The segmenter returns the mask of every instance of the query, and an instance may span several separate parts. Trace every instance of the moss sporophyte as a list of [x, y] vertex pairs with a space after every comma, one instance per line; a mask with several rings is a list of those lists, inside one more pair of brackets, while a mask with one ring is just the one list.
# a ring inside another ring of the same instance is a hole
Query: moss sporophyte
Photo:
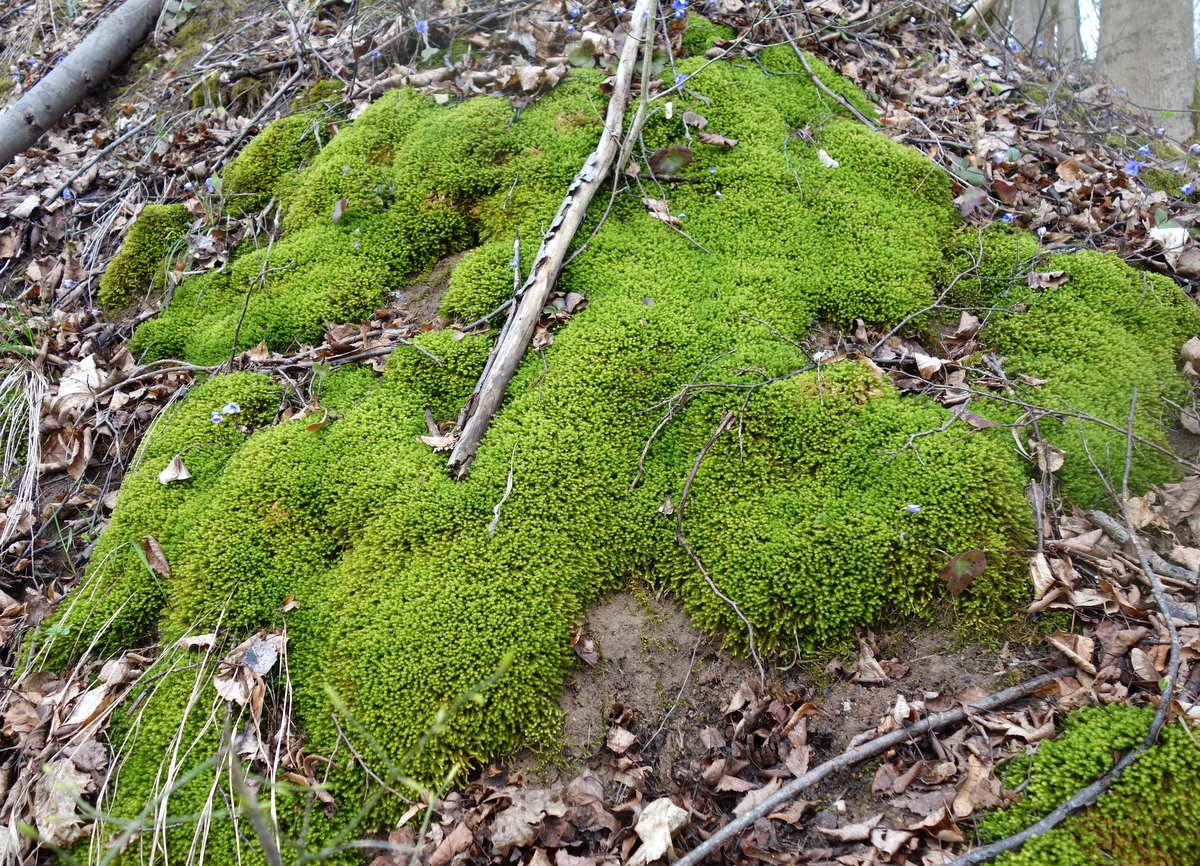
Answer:
[[[26, 659], [57, 669], [78, 657], [221, 628], [240, 641], [260, 628], [287, 627], [293, 716], [312, 755], [338, 755], [326, 784], [339, 812], [306, 811], [304, 791], [278, 790], [280, 832], [316, 847], [348, 824], [371, 782], [337, 747], [344, 734], [378, 775], [412, 748], [441, 707], [485, 680], [511, 655], [509, 669], [402, 767], [409, 778], [438, 782], [456, 761], [474, 767], [493, 756], [556, 739], [558, 690], [573, 659], [569, 636], [592, 601], [634, 575], [672, 590], [696, 622], [744, 652], [747, 630], [680, 549], [662, 503], [678, 496], [698, 453], [728, 410], [740, 423], [711, 446], [689, 491], [684, 532], [721, 592], [736, 601], [762, 651], [806, 650], [843, 638], [865, 623], [954, 607], [965, 628], [994, 628], [1028, 592], [1025, 561], [1033, 524], [1022, 492], [1028, 470], [1007, 428], [968, 431], [928, 398], [905, 396], [861, 361], [825, 362], [808, 374], [809, 354], [779, 334], [803, 338], [820, 322], [888, 327], [929, 306], [979, 239], [962, 237], [948, 181], [925, 157], [861, 126], [814, 86], [791, 49], [765, 49], [751, 65], [680, 58], [672, 74], [688, 76], [671, 117], [655, 112], [643, 130], [649, 151], [683, 141], [682, 113], [695, 110], [736, 147], [691, 144], [696, 156], [670, 194], [670, 213], [686, 213], [686, 236], [669, 230], [631, 194], [594, 208], [578, 237], [588, 248], [561, 273], [558, 288], [586, 295], [589, 304], [521, 367], [464, 483], [450, 481], [441, 456], [421, 442], [427, 410], [437, 421], [454, 420], [486, 361], [490, 339], [433, 330], [414, 341], [431, 356], [400, 347], [378, 380], [363, 368], [329, 372], [320, 397], [341, 416], [325, 426], [277, 421], [280, 387], [266, 376], [241, 373], [210, 377], [154, 428], [92, 556], [88, 578], [25, 645]], [[135, 332], [134, 354], [214, 364], [262, 342], [276, 351], [319, 340], [328, 322], [359, 321], [441, 258], [460, 252], [442, 313], [469, 322], [512, 294], [512, 237], [537, 238], [600, 134], [601, 75], [579, 72], [516, 116], [505, 100], [481, 97], [447, 107], [416, 91], [388, 92], [329, 140], [310, 114], [272, 123], [225, 172], [223, 194], [232, 208], [279, 202], [286, 232], [268, 248], [241, 253], [223, 270], [183, 281], [165, 312]], [[1177, 347], [1200, 327], [1200, 315], [1174, 284], [1095, 253], [1056, 257], [1046, 266], [1071, 275], [1056, 291], [1028, 291], [1013, 272], [1036, 242], [1003, 230], [985, 238], [983, 256], [950, 304], [1002, 307], [978, 337], [1017, 374], [1046, 382], [1033, 398], [1123, 425], [1133, 386], [1142, 394], [1135, 428], [1146, 440], [1166, 442], [1160, 395], [1183, 387], [1173, 367]], [[133, 817], [153, 795], [164, 750], [181, 729], [194, 736], [196, 764], [216, 751], [220, 727], [202, 726], [213, 688], [166, 652], [138, 725], [122, 715], [109, 736], [124, 758], [110, 812]], [[1042, 424], [1043, 435], [1068, 456], [1062, 474], [1067, 494], [1083, 503], [1101, 497], [1082, 443], [1104, 461], [1118, 434], [1095, 423]], [[986, 550], [988, 568], [954, 599], [937, 576], [947, 552]], [[227, 821], [214, 821], [206, 848], [213, 862], [231, 862], [252, 850]], [[214, 783], [209, 768], [171, 795], [172, 811], [200, 814]], [[1133, 473], [1137, 487], [1170, 476], [1170, 465], [1139, 447]], [[357, 828], [365, 833], [391, 827], [406, 805], [384, 797]], [[870, 103], [847, 82], [810, 58], [823, 83], [865, 113]], [[171, 568], [169, 581], [148, 569], [136, 551], [145, 535], [157, 540]], [[691, 381], [707, 383], [652, 437], [672, 396]], [[971, 410], [1003, 422], [1016, 418], [1012, 404], [978, 397]], [[185, 856], [196, 828], [182, 823], [165, 830], [168, 849]], [[156, 476], [180, 453], [192, 477], [165, 485]], [[356, 724], [338, 727], [326, 684], [344, 701]], [[494, 532], [487, 531], [511, 475], [513, 484]], [[809, 126], [811, 143], [790, 135]]]

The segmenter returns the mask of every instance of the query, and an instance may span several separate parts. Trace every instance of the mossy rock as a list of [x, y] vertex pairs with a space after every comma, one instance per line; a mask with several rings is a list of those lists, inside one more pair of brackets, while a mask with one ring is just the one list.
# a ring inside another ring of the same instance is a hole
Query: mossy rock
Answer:
[[[588, 247], [559, 277], [559, 289], [585, 294], [589, 304], [522, 365], [464, 483], [449, 480], [444, 457], [422, 442], [427, 410], [439, 423], [455, 419], [486, 360], [490, 339], [431, 331], [393, 353], [384, 376], [332, 374], [322, 397], [340, 418], [274, 423], [280, 392], [265, 376], [239, 374], [209, 379], [155, 428], [124, 488], [83, 583], [24, 647], [34, 666], [62, 667], [90, 646], [96, 654], [219, 628], [231, 642], [286, 623], [294, 715], [312, 755], [340, 755], [326, 786], [341, 810], [333, 819], [305, 813], [303, 792], [278, 792], [282, 834], [320, 846], [346, 828], [371, 787], [345, 754], [327, 684], [353, 715], [339, 725], [379, 776], [390, 777], [388, 762], [424, 783], [522, 746], [552, 743], [560, 720], [555, 698], [573, 659], [569, 635], [599, 595], [635, 577], [672, 589], [692, 618], [742, 652], [754, 641], [764, 654], [806, 653], [846, 638], [871, 621], [952, 614], [973, 634], [995, 629], [1027, 594], [1026, 556], [1033, 525], [1022, 491], [1028, 472], [1007, 430], [970, 431], [930, 399], [901, 395], [879, 371], [852, 359], [813, 367], [803, 341], [818, 323], [891, 325], [928, 307], [950, 279], [960, 244], [949, 182], [924, 156], [863, 128], [813, 85], [790, 50], [770, 48], [751, 65], [679, 61], [695, 97], [677, 98], [675, 118], [655, 114], [643, 133], [649, 150], [684, 140], [683, 110], [700, 111], [736, 148], [694, 144], [695, 159], [668, 195], [688, 237], [651, 218], [635, 196], [596, 203], [575, 243]], [[272, 174], [270, 148], [246, 149], [245, 172], [270, 178], [257, 191], [282, 203], [286, 230], [270, 249], [242, 252], [225, 271], [184, 282], [163, 315], [139, 329], [133, 344], [142, 354], [211, 363], [227, 359], [240, 321], [239, 349], [261, 342], [280, 350], [318, 338], [327, 322], [364, 319], [393, 291], [446, 255], [463, 251], [444, 312], [466, 318], [485, 312], [511, 292], [513, 233], [531, 247], [598, 138], [601, 75], [578, 74], [516, 117], [505, 101], [483, 97], [445, 108], [414, 92], [388, 93], [317, 152], [306, 169]], [[1200, 321], [1173, 285], [1151, 283], [1112, 258], [1076, 260], [1077, 296], [1038, 300], [990, 325], [1011, 366], [1055, 376], [1057, 392], [1116, 424], [1124, 410], [1092, 387], [1088, 365], [1100, 365], [1116, 388], [1146, 387], [1147, 405], [1172, 383], [1149, 381]], [[209, 716], [208, 675], [166, 653], [152, 702], [154, 734], [120, 723], [125, 769], [113, 811], [129, 817], [152, 796], [166, 738], [190, 708]], [[936, 575], [951, 553], [986, 550], [988, 569], [958, 596]], [[707, 570], [711, 586], [674, 539], [682, 492], [700, 451], [729, 412], [737, 422], [710, 446], [688, 492], [682, 533]], [[971, 292], [985, 302], [1019, 269], [996, 240]], [[1129, 317], [1119, 365], [1073, 329]], [[504, 666], [505, 674], [412, 754], [439, 711]], [[389, 828], [404, 806], [387, 798], [354, 825], [363, 832]], [[149, 570], [138, 552], [146, 535], [157, 539], [172, 569], [169, 581]], [[1046, 362], [1027, 330], [1060, 317], [1073, 336], [1046, 337]], [[206, 849], [213, 863], [234, 862], [233, 833], [225, 824]], [[176, 794], [185, 813], [213, 789], [203, 772]], [[865, 97], [814, 59], [825, 84], [865, 109]], [[194, 477], [163, 486], [156, 476], [178, 453]], [[188, 851], [194, 831], [182, 825], [165, 834], [172, 850]], [[197, 763], [214, 748], [210, 730], [189, 753]], [[1139, 483], [1167, 476], [1168, 467], [1147, 464]], [[701, 386], [671, 410], [673, 397], [690, 382]], [[1146, 417], [1142, 430], [1164, 436], [1160, 418]], [[841, 162], [836, 171], [821, 164], [818, 147]], [[231, 401], [241, 411], [210, 420]], [[811, 144], [791, 136], [808, 126]]]
[[116, 309], [125, 307], [135, 299], [163, 286], [168, 256], [176, 244], [186, 235], [191, 219], [184, 204], [160, 205], [146, 205], [131, 226], [119, 252], [109, 263], [100, 280], [98, 299], [103, 306]]
[[[1107, 866], [1116, 862], [1130, 866], [1182, 866], [1193, 863], [1200, 846], [1200, 804], [1194, 794], [1200, 785], [1200, 734], [1183, 719], [1165, 726], [1157, 744], [1137, 759], [1093, 808], [1071, 818], [1052, 831], [1027, 842], [1021, 850], [996, 859], [1001, 866]], [[1112, 768], [1117, 757], [1144, 741], [1155, 710], [1117, 705], [1082, 709], [1067, 716], [1056, 739], [1042, 744], [1034, 756], [1010, 762], [1006, 774], [1009, 787], [1029, 780], [1017, 804], [986, 816], [979, 824], [981, 840], [992, 841], [1028, 827]]]

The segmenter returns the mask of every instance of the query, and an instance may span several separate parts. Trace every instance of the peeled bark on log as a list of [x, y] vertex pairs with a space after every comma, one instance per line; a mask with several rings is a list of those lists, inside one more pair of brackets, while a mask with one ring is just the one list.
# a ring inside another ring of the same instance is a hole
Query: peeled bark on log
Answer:
[[15, 156], [32, 146], [42, 134], [61, 118], [91, 90], [105, 80], [116, 67], [130, 56], [154, 26], [165, 0], [127, 0], [118, 9], [107, 17], [58, 65], [0, 116], [0, 167], [7, 165]]

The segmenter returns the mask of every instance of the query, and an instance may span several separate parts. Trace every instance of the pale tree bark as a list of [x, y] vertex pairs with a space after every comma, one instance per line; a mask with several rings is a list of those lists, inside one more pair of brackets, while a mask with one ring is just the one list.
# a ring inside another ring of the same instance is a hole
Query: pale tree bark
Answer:
[[1079, 27], [1079, 0], [1006, 0], [997, 7], [996, 21], [1006, 27], [1009, 37], [1015, 40], [1026, 51], [1053, 58], [1060, 62], [1078, 59], [1082, 54], [1082, 42]]
[[163, 0], [128, 0], [106, 18], [59, 64], [0, 116], [0, 168], [34, 144], [41, 134], [61, 118], [89, 91], [104, 81], [115, 68], [132, 54], [154, 25], [161, 11]]
[[1196, 79], [1194, 43], [1193, 3], [1189, 0], [1102, 0], [1100, 11], [1100, 40], [1097, 55], [1097, 74], [1103, 80], [1122, 91], [1133, 107], [1142, 111], [1155, 126], [1165, 128], [1167, 135], [1180, 142], [1190, 138], [1194, 132], [1194, 120], [1190, 111]]

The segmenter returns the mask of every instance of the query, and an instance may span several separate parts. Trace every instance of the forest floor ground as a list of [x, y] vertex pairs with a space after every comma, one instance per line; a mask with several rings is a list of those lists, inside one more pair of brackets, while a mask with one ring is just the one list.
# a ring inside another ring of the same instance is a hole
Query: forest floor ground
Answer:
[[[662, 796], [688, 810], [686, 825], [667, 833], [678, 848], [689, 849], [791, 779], [863, 740], [1067, 663], [1076, 668], [1031, 703], [981, 715], [925, 744], [909, 743], [851, 773], [836, 775], [748, 831], [723, 856], [740, 863], [945, 863], [973, 834], [973, 815], [1011, 799], [992, 771], [1001, 760], [1054, 735], [1054, 720], [1073, 707], [1118, 701], [1154, 703], [1168, 653], [1139, 559], [1119, 536], [1126, 523], [1058, 507], [1052, 488], [1039, 507], [1046, 543], [1032, 559], [1036, 601], [1006, 642], [973, 647], [949, 623], [893, 626], [827, 657], [800, 659], [761, 682], [752, 663], [729, 657], [668, 599], [646, 589], [611, 594], [591, 610], [575, 642], [581, 659], [559, 701], [565, 718], [560, 754], [521, 754], [488, 768], [461, 790], [432, 803], [429, 830], [420, 833], [420, 807], [393, 833], [382, 863], [449, 862], [625, 863], [643, 836], [640, 817]], [[123, 70], [0, 175], [0, 286], [6, 373], [19, 370], [25, 385], [9, 415], [25, 400], [41, 459], [25, 490], [13, 487], [4, 500], [0, 627], [6, 665], [12, 665], [17, 643], [82, 576], [93, 543], [112, 509], [121, 476], [150, 422], [199, 371], [177, 364], [142, 366], [123, 347], [134, 326], [157, 312], [159, 297], [116, 319], [95, 309], [98, 278], [144, 203], [183, 200], [196, 218], [195, 230], [169, 278], [222, 265], [239, 241], [260, 229], [253, 217], [227, 222], [208, 183], [250, 136], [320, 80], [338, 81], [342, 98], [357, 109], [388, 87], [416, 85], [450, 101], [485, 92], [529, 102], [568, 72], [571, 32], [614, 33], [611, 8], [531, 2], [460, 11], [386, 4], [213, 2], [166, 24]], [[1186, 229], [1194, 223], [1195, 155], [1156, 136], [1153, 122], [1127, 115], [1110, 88], [1088, 83], [1086, 63], [1064, 64], [1006, 48], [1003, 34], [963, 35], [920, 3], [826, 1], [795, 17], [799, 41], [878, 100], [881, 131], [926, 153], [952, 175], [963, 219], [983, 225], [1003, 219], [1041, 236], [1048, 249], [1104, 248], [1195, 290], [1200, 256], [1154, 239], [1164, 213]], [[1178, 712], [1195, 714], [1200, 648], [1193, 577], [1200, 560], [1196, 409], [1180, 405], [1179, 458], [1192, 475], [1128, 504], [1131, 524], [1163, 555], [1187, 664], [1175, 699]], [[88, 692], [87, 671], [57, 681], [17, 682], [7, 670], [3, 731], [3, 822], [76, 816], [76, 802], [38, 798], [29, 768], [48, 753]], [[116, 4], [99, 2], [67, 14], [36, 3], [0, 12], [10, 102]], [[303, 365], [370, 349], [356, 323], [334, 323], [325, 343], [269, 359], [294, 386], [299, 410], [310, 385]], [[706, 13], [760, 44], [778, 41], [772, 10], [761, 4], [719, 0]], [[438, 326], [436, 302], [449, 269], [444, 266], [388, 313], [387, 321], [415, 331]], [[65, 421], [58, 412], [80, 392], [95, 403], [82, 422]], [[107, 768], [79, 759], [74, 768], [98, 782]], [[8, 854], [35, 859], [43, 849], [25, 847]]]

